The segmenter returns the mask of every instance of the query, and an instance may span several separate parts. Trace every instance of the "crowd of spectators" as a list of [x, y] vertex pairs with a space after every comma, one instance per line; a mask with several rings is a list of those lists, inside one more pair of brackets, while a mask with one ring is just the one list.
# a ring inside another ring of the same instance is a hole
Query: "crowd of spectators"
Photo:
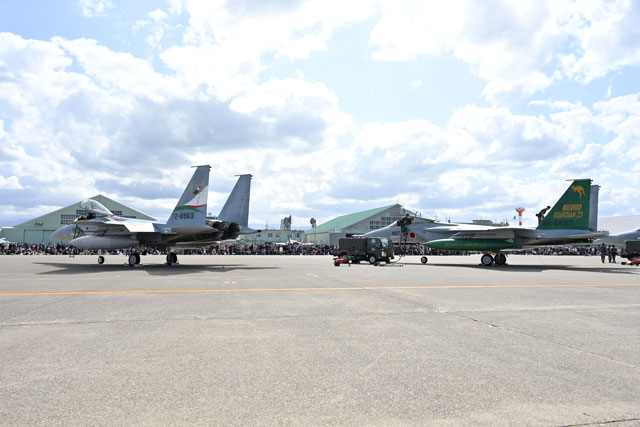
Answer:
[[[232, 243], [222, 243], [205, 249], [189, 250], [179, 250], [178, 254], [231, 255], [333, 255], [336, 245], [278, 244], [254, 244]], [[56, 255], [105, 254], [127, 254], [130, 250], [112, 250], [108, 251], [82, 250], [69, 245], [48, 243], [47, 244], [9, 243], [0, 243], [0, 255], [35, 255], [39, 254]], [[514, 251], [510, 253], [532, 255], [568, 255], [595, 256], [599, 255], [598, 247], [541, 247], [533, 249]], [[444, 255], [470, 255], [479, 253], [472, 251], [449, 251], [424, 248], [419, 244], [402, 244], [394, 247], [395, 255], [428, 255], [433, 256]], [[163, 254], [166, 252], [151, 248], [146, 248], [142, 254]]]

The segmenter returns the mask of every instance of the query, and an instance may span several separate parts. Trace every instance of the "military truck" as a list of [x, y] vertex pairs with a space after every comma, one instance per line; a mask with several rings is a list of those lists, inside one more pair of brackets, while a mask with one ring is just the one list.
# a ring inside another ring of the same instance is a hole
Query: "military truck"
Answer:
[[633, 240], [631, 241], [625, 241], [625, 249], [623, 254], [620, 256], [626, 258], [631, 262], [631, 265], [638, 265], [638, 263], [634, 263], [634, 260], [640, 259], [640, 240]]
[[338, 248], [333, 254], [339, 257], [347, 257], [352, 263], [358, 263], [361, 261], [367, 261], [371, 264], [376, 264], [380, 261], [389, 262], [389, 260], [394, 258], [393, 247], [390, 241], [385, 238], [374, 238], [352, 237], [340, 238]]

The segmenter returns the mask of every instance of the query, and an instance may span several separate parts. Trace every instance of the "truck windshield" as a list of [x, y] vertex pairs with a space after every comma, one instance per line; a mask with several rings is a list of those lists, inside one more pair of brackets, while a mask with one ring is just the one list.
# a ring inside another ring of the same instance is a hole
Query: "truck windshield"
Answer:
[[383, 247], [390, 247], [392, 246], [391, 242], [387, 239], [385, 238], [383, 238], [381, 239]]

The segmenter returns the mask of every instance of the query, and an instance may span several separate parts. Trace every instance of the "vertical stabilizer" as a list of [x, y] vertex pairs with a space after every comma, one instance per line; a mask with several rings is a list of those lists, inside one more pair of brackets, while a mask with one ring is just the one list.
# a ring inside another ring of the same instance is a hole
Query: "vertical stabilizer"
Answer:
[[563, 229], [574, 229], [585, 230], [589, 229], [590, 223], [590, 211], [591, 205], [590, 201], [592, 192], [590, 179], [584, 179], [580, 180], [574, 180], [573, 182], [536, 229], [542, 230]]
[[203, 227], [206, 223], [207, 201], [209, 179], [210, 165], [204, 165], [202, 166], [197, 166], [195, 171], [190, 181], [169, 218], [166, 224], [174, 227]]
[[248, 228], [248, 219], [250, 195], [250, 190], [252, 175], [250, 174], [246, 174], [241, 176], [240, 174], [237, 182], [217, 218], [218, 220], [236, 223], [243, 228]]
[[590, 213], [589, 226], [589, 230], [593, 232], [597, 232], [598, 209], [599, 197], [599, 192], [600, 186], [596, 185], [591, 185]]

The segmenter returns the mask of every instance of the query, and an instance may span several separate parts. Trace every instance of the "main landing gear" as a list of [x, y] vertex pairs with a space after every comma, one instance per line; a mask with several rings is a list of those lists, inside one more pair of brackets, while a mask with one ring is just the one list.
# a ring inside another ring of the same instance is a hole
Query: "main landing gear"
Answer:
[[491, 254], [487, 253], [481, 256], [481, 264], [485, 266], [490, 266], [494, 264], [498, 265], [502, 265], [506, 264], [507, 258], [505, 254], [500, 252], [499, 252], [494, 255], [493, 257]]
[[105, 260], [104, 256], [100, 255], [98, 258], [98, 264], [102, 265], [103, 263], [104, 265]]
[[134, 267], [140, 264], [140, 254], [136, 252], [132, 253], [131, 253], [128, 258], [128, 262], [129, 266]]
[[177, 264], [178, 262], [177, 258], [177, 254], [174, 252], [168, 252], [166, 258], [166, 264], [168, 265]]

